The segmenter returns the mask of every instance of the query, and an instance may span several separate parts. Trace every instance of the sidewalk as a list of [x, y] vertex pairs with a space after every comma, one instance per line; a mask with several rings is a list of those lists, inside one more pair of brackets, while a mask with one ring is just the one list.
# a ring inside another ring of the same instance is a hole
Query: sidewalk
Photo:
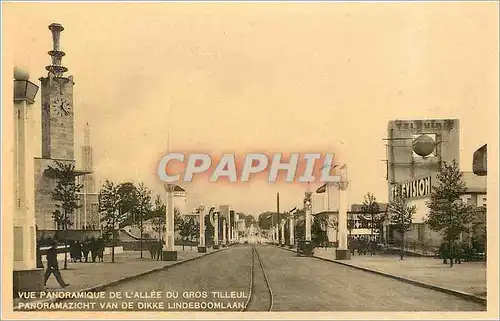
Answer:
[[[353, 255], [350, 260], [334, 261], [336, 262], [355, 267], [368, 269], [374, 271], [389, 274], [397, 277], [411, 280], [455, 291], [473, 295], [482, 298], [486, 299], [487, 284], [486, 279], [486, 262], [464, 262], [461, 264], [455, 264], [452, 268], [447, 264], [442, 264], [442, 260], [428, 257], [405, 257], [404, 260], [400, 260], [399, 256], [387, 255], [376, 255], [372, 256], [368, 255]], [[334, 249], [314, 248], [314, 256], [334, 260], [335, 254]]]
[[[143, 259], [140, 258], [140, 251], [125, 251], [115, 255], [115, 263], [111, 263], [111, 255], [104, 255], [104, 262], [87, 263], [81, 262], [73, 263], [68, 260], [68, 269], [64, 270], [64, 261], [59, 262], [60, 271], [65, 282], [70, 284], [67, 288], [61, 289], [54, 276], [50, 277], [47, 283], [46, 291], [62, 291], [69, 292], [92, 291], [99, 287], [124, 280], [130, 278], [158, 269], [173, 265], [177, 263], [206, 255], [220, 250], [207, 249], [207, 253], [197, 253], [197, 247], [185, 247], [184, 252], [181, 246], [175, 246], [178, 253], [178, 257], [177, 261], [157, 261], [151, 259], [149, 251], [143, 251]], [[23, 299], [15, 298], [14, 301], [14, 308], [21, 302], [27, 302]]]

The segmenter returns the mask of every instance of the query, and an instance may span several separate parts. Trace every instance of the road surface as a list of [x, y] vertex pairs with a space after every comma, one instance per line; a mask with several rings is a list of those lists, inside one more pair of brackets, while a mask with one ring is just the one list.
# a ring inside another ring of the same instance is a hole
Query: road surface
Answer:
[[[256, 245], [263, 263], [274, 295], [274, 303], [272, 311], [380, 311], [486, 311], [485, 306], [455, 296], [424, 288], [341, 265], [309, 257], [297, 257], [295, 253], [271, 246]], [[240, 311], [248, 299], [252, 249], [251, 245], [238, 245], [217, 253], [116, 285], [105, 289], [108, 296], [112, 293], [120, 293], [122, 298], [95, 300], [85, 300], [96, 304], [88, 310], [134, 310], [197, 311], [201, 310], [214, 311]], [[264, 276], [257, 271], [256, 276], [257, 293], [265, 293], [263, 280], [257, 280]], [[166, 298], [166, 294], [177, 297]]]

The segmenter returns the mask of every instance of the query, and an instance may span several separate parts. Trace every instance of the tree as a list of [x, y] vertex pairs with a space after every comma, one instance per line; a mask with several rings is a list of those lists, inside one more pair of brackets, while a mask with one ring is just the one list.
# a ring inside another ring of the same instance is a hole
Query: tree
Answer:
[[191, 228], [189, 220], [180, 216], [179, 217], [178, 219], [179, 233], [183, 241], [182, 244], [183, 250], [184, 252], [185, 247], [185, 243], [191, 235]]
[[189, 234], [190, 246], [192, 250], [192, 245], [194, 241], [194, 238], [199, 236], [199, 227], [200, 229], [199, 223], [192, 215], [189, 219], [188, 223], [189, 225]]
[[49, 177], [56, 180], [56, 186], [52, 194], [52, 198], [56, 203], [56, 209], [53, 213], [53, 218], [57, 225], [57, 229], [65, 231], [64, 243], [65, 249], [64, 269], [67, 269], [67, 228], [73, 224], [70, 219], [75, 210], [81, 207], [78, 203], [78, 192], [80, 192], [82, 185], [76, 183], [76, 178], [77, 174], [74, 169], [75, 168], [72, 163], [66, 164], [56, 161], [56, 167], [48, 166], [46, 173]]
[[426, 219], [426, 224], [433, 230], [442, 233], [443, 237], [448, 243], [450, 251], [450, 266], [453, 267], [454, 249], [456, 240], [462, 232], [467, 231], [472, 219], [474, 211], [474, 207], [466, 204], [460, 198], [467, 190], [466, 186], [462, 179], [462, 174], [459, 169], [458, 163], [454, 159], [451, 164], [443, 163], [437, 177], [438, 181], [436, 185], [432, 187], [431, 200], [427, 204], [430, 210]]
[[206, 246], [213, 245], [215, 229], [212, 225], [210, 220], [210, 216], [214, 217], [212, 213], [207, 214], [209, 215], [205, 215], [205, 240]]
[[129, 182], [125, 182], [118, 185], [118, 193], [120, 197], [120, 201], [119, 208], [121, 215], [125, 216], [124, 221], [134, 226], [138, 221], [135, 216], [136, 212], [134, 210], [137, 205], [137, 188], [133, 183]]
[[174, 208], [174, 230], [180, 230], [184, 220], [183, 221], [183, 217], [180, 214], [180, 210], [179, 212], [178, 208]]
[[242, 213], [240, 214], [240, 218], [244, 218], [245, 224], [246, 227], [250, 227], [253, 223], [256, 228], [257, 226], [257, 222], [254, 216], [250, 214], [246, 215]]
[[271, 212], [267, 211], [260, 214], [259, 213], [258, 220], [258, 227], [264, 230], [269, 230], [272, 226], [274, 222], [274, 226], [275, 225], [278, 219], [278, 214], [275, 212]]
[[160, 195], [157, 195], [154, 202], [153, 213], [153, 230], [158, 233], [158, 239], [161, 243], [162, 238], [161, 236], [163, 231], [165, 230], [166, 207], [161, 198]]
[[[364, 198], [364, 200], [362, 204], [362, 212], [370, 216], [370, 226], [371, 232], [370, 237], [373, 242], [374, 236], [374, 228], [377, 224], [375, 223], [378, 222], [379, 209], [379, 205], [374, 195], [370, 193], [367, 193]], [[372, 256], [373, 255], [373, 251], [371, 251]]]
[[134, 207], [132, 208], [133, 214], [134, 212], [135, 219], [139, 221], [140, 237], [140, 258], [143, 259], [143, 240], [144, 228], [143, 223], [145, 216], [149, 214], [152, 210], [151, 197], [151, 191], [141, 182], [136, 190], [135, 197], [134, 201], [135, 201]]
[[474, 218], [472, 222], [470, 237], [472, 237], [471, 244], [472, 249], [476, 252], [481, 253], [485, 253], [486, 255], [487, 249], [487, 224], [486, 206], [480, 206], [475, 208], [475, 213]]
[[313, 219], [313, 222], [311, 226], [311, 236], [312, 240], [315, 245], [315, 246], [319, 246], [323, 245], [328, 241], [327, 230], [327, 225], [325, 221], [328, 219], [324, 216], [315, 215]]
[[118, 230], [119, 224], [125, 220], [127, 212], [123, 212], [124, 201], [119, 191], [120, 187], [116, 185], [108, 180], [106, 180], [100, 191], [100, 212], [103, 214], [101, 220], [105, 223], [104, 227], [105, 233], [105, 238], [112, 241], [112, 263], [115, 263], [114, 258], [116, 242], [118, 234]]
[[389, 209], [391, 214], [390, 219], [393, 225], [395, 230], [400, 233], [401, 237], [400, 255], [400, 259], [403, 260], [404, 254], [404, 237], [406, 232], [410, 230], [414, 214], [416, 213], [416, 205], [409, 206], [406, 198], [401, 195], [397, 195], [389, 204]]
[[301, 219], [303, 220], [297, 220], [297, 222], [294, 230], [295, 234], [295, 239], [298, 243], [299, 240], [305, 240], [305, 220]]
[[323, 246], [327, 247], [329, 241], [328, 232], [329, 228], [335, 228], [338, 232], [338, 225], [337, 220], [330, 216], [320, 215], [314, 215], [313, 222], [311, 226], [311, 237], [316, 246]]

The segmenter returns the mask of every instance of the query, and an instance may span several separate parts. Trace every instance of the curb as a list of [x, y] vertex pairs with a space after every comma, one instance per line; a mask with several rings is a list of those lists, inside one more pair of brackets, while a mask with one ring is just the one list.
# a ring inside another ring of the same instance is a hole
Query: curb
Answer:
[[[135, 279], [152, 273], [161, 271], [169, 268], [175, 266], [201, 258], [205, 257], [209, 255], [223, 251], [229, 248], [224, 248], [201, 255], [186, 259], [181, 261], [177, 261], [170, 265], [163, 266], [142, 272], [126, 277], [119, 279], [88, 288], [76, 291], [76, 293], [87, 292], [97, 292], [107, 287], [113, 286], [117, 284]], [[44, 300], [36, 301], [34, 302], [45, 303], [54, 303], [66, 300], [68, 300], [64, 298], [53, 298]], [[19, 310], [18, 305], [13, 308], [13, 311], [23, 311], [28, 312], [31, 310]]]
[[[346, 263], [336, 260], [321, 257], [313, 255], [314, 258], [329, 262], [331, 262], [360, 270], [374, 274], [379, 275], [397, 280], [402, 282], [445, 293], [460, 297], [467, 300], [476, 302], [486, 306], [487, 304], [487, 299], [482, 297], [477, 296], [472, 294], [451, 289], [434, 285], [419, 281], [413, 280], [408, 278], [402, 277], [387, 273]], [[284, 248], [284, 250], [292, 251], [292, 250]]]

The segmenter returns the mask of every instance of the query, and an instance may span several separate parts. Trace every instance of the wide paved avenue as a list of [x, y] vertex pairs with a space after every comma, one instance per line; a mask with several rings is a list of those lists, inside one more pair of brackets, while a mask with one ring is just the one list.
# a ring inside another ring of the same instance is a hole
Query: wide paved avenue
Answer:
[[[272, 311], [485, 311], [485, 306], [450, 295], [337, 264], [309, 257], [299, 257], [293, 252], [267, 245], [255, 245], [261, 257], [272, 290], [274, 301]], [[249, 293], [252, 250], [252, 245], [237, 245], [220, 252], [129, 281], [105, 289], [106, 292], [120, 292], [124, 295], [134, 292], [148, 293], [161, 290], [163, 298], [159, 299], [151, 298], [139, 298], [125, 299], [129, 301], [156, 303], [149, 308], [157, 310], [159, 306], [170, 311], [202, 310], [219, 311], [240, 311], [246, 302]], [[264, 297], [266, 289], [261, 270], [255, 258], [255, 295], [260, 297], [250, 301], [254, 306], [247, 311], [267, 310], [268, 297]], [[177, 294], [177, 298], [165, 298], [166, 293]], [[149, 309], [146, 305], [142, 304], [142, 309]], [[122, 298], [114, 302], [126, 301]], [[206, 296], [197, 298], [188, 296]], [[117, 310], [123, 310], [120, 305]]]

